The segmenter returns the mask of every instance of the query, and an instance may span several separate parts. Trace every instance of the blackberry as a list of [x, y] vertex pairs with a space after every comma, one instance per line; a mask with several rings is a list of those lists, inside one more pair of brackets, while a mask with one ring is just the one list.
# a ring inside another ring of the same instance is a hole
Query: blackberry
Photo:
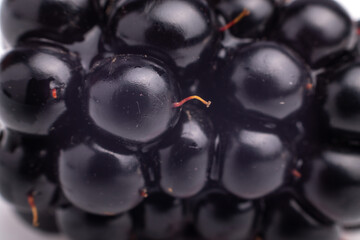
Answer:
[[216, 239], [233, 240], [237, 239], [242, 240], [255, 238], [255, 234], [257, 219], [259, 215], [259, 210], [257, 205], [249, 201], [242, 201], [231, 195], [220, 192], [214, 192], [206, 195], [197, 205], [195, 213], [195, 226], [200, 235], [207, 239], [211, 240]]
[[[300, 1], [295, 1], [288, 6], [281, 15], [279, 22], [278, 29], [275, 34], [276, 38], [293, 48], [312, 66], [316, 68], [322, 67], [327, 65], [337, 57], [345, 52], [355, 47], [355, 25], [346, 12], [339, 4], [334, 1], [315, 0], [302, 0]], [[326, 17], [326, 21], [320, 21], [320, 20]], [[320, 19], [319, 16], [325, 16]]]
[[172, 61], [177, 68], [178, 74], [187, 75], [180, 80], [185, 83], [187, 78], [201, 67], [206, 67], [215, 53], [219, 34], [216, 30], [216, 22], [214, 14], [212, 10], [204, 0], [166, 0], [164, 1], [140, 0], [138, 1], [123, 1], [110, 18], [107, 28], [112, 48], [115, 52], [125, 53], [132, 52], [153, 55], [163, 59], [169, 63]]
[[141, 202], [143, 198], [141, 191], [145, 186], [143, 175], [141, 171], [139, 155], [120, 148], [113, 144], [109, 146], [97, 140], [85, 136], [83, 140], [77, 143], [72, 144], [61, 151], [59, 159], [59, 170], [60, 185], [62, 190], [69, 201], [79, 208], [90, 213], [101, 215], [112, 215], [119, 214], [131, 209]]
[[334, 224], [326, 224], [322, 223], [305, 211], [303, 207], [293, 198], [290, 196], [286, 195], [279, 199], [280, 198], [273, 199], [268, 202], [267, 212], [265, 213], [264, 224], [264, 238], [270, 240], [295, 240], [312, 239], [310, 240], [323, 239], [336, 240], [340, 239], [340, 228]]
[[226, 96], [226, 103], [230, 105], [229, 110], [231, 115], [241, 115], [245, 111], [264, 117], [276, 120], [282, 120], [300, 111], [305, 102], [307, 85], [312, 83], [309, 72], [304, 64], [286, 48], [278, 44], [271, 42], [259, 42], [242, 47], [233, 54], [229, 54], [224, 68], [220, 69], [216, 84], [218, 93], [222, 99]]
[[75, 207], [71, 206], [65, 206], [57, 210], [56, 215], [58, 222], [60, 230], [67, 235], [70, 239], [75, 240], [110, 240], [115, 238], [118, 239], [130, 239], [132, 234], [132, 230], [133, 224], [130, 215], [127, 213], [115, 216], [101, 216], [88, 213], [81, 210]]
[[65, 43], [79, 42], [83, 40], [83, 36], [96, 22], [96, 16], [94, 8], [90, 0], [62, 0], [58, 1], [46, 0], [34, 0], [30, 2], [26, 0], [4, 0], [1, 9], [1, 27], [3, 36], [10, 45], [13, 46], [19, 42], [29, 38], [43, 38]]
[[162, 240], [174, 239], [181, 240], [264, 240], [343, 239], [341, 229], [360, 225], [360, 210], [358, 206], [360, 128], [358, 122], [360, 95], [357, 75], [359, 60], [357, 25], [339, 4], [331, 0], [248, 0], [38, 0], [4, 0], [1, 16], [3, 36], [10, 48], [0, 60], [0, 121], [3, 126], [0, 136], [0, 195], [14, 206], [14, 211], [27, 222], [46, 231], [60, 231], [73, 240], [117, 239]]
[[105, 134], [114, 136], [122, 140], [124, 144], [132, 143], [139, 145], [154, 141], [175, 125], [178, 120], [179, 112], [178, 108], [173, 108], [173, 103], [179, 102], [179, 91], [178, 86], [171, 71], [163, 67], [161, 62], [151, 58], [138, 55], [118, 55], [113, 57], [104, 59], [94, 65], [87, 77], [85, 89], [86, 93], [86, 114], [90, 117], [92, 124], [96, 130]]
[[187, 198], [196, 194], [204, 187], [207, 181], [207, 176], [214, 152], [214, 141], [215, 135], [212, 123], [204, 110], [193, 106], [185, 106], [182, 113], [182, 117], [178, 124], [180, 129], [175, 129], [175, 131], [164, 139], [164, 145], [159, 147], [160, 182], [159, 183], [163, 191], [174, 197]]
[[72, 115], [73, 119], [76, 119], [80, 105], [80, 90], [83, 80], [83, 74], [82, 67], [77, 57], [62, 48], [51, 45], [28, 44], [30, 45], [20, 46], [6, 53], [1, 59], [0, 78], [0, 118], [3, 124], [8, 128], [17, 131], [29, 134], [42, 135], [47, 135], [57, 130], [58, 125], [62, 125], [65, 123], [57, 121], [67, 115]]
[[325, 148], [319, 153], [315, 155], [310, 159], [306, 159], [303, 170], [305, 172], [301, 182], [301, 188], [305, 198], [319, 210], [324, 215], [330, 219], [342, 225], [355, 225], [360, 223], [360, 215], [357, 202], [359, 198], [357, 188], [358, 187], [359, 163], [358, 161], [359, 153], [350, 148], [335, 148], [330, 146]]

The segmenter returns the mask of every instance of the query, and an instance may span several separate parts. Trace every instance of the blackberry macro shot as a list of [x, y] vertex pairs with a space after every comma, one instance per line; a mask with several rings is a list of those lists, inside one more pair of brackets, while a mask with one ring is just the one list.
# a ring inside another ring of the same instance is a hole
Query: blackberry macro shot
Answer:
[[360, 3], [353, 0], [0, 0], [0, 240], [294, 240], [360, 240]]

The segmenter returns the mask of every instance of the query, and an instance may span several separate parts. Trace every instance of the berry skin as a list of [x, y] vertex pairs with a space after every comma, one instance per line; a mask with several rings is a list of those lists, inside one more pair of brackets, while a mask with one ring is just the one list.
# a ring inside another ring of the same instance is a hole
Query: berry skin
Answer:
[[47, 166], [53, 164], [57, 161], [58, 154], [51, 146], [49, 139], [21, 134], [10, 130], [3, 130], [1, 134], [0, 149], [0, 193], [3, 198], [14, 205], [17, 210], [31, 213], [31, 209], [27, 198], [32, 195], [36, 208], [40, 211], [47, 210], [54, 202], [57, 185], [49, 179], [48, 174], [52, 175], [55, 173], [47, 173]]
[[314, 0], [303, 0], [299, 1], [295, 1], [288, 6], [282, 14], [282, 17], [279, 21], [280, 23], [274, 36], [298, 52], [312, 67], [319, 68], [324, 66], [346, 51], [355, 47], [356, 39], [356, 26], [352, 22], [350, 17], [344, 9], [339, 4], [334, 1]]
[[306, 160], [302, 173], [303, 177], [301, 185], [302, 192], [305, 198], [323, 214], [330, 219], [342, 225], [354, 225], [360, 223], [360, 207], [359, 203], [360, 199], [360, 155], [358, 151], [350, 149], [342, 149], [330, 147], [323, 149], [320, 154]]
[[[0, 119], [5, 126], [16, 131], [30, 134], [41, 135], [47, 135], [56, 129], [58, 121], [66, 115], [72, 115], [75, 119], [79, 114], [80, 101], [79, 96], [79, 89], [83, 80], [83, 76], [82, 67], [78, 59], [65, 50], [49, 45], [28, 44], [14, 49], [3, 56], [0, 67]], [[60, 125], [65, 124], [62, 121]]]
[[138, 234], [140, 239], [155, 239], [159, 240], [164, 239], [174, 239], [181, 231], [183, 227], [184, 219], [183, 211], [184, 213], [183, 205], [182, 201], [166, 195], [162, 193], [153, 193], [147, 198], [145, 200], [133, 213]]
[[241, 38], [260, 38], [264, 33], [268, 26], [272, 21], [272, 17], [274, 16], [276, 8], [275, 4], [273, 0], [250, 0], [252, 1], [244, 0], [226, 0], [224, 1], [220, 1], [216, 8], [225, 18], [226, 22], [230, 22], [234, 19], [246, 8], [251, 13], [229, 29], [234, 36]]
[[297, 201], [288, 196], [280, 195], [277, 197], [273, 198], [270, 204], [268, 204], [264, 220], [265, 229], [264, 234], [264, 239], [269, 240], [318, 240], [322, 239], [333, 240], [337, 240], [341, 239], [340, 234], [340, 228], [333, 224], [322, 224], [307, 213]]
[[144, 179], [140, 167], [140, 157], [136, 154], [123, 149], [113, 143], [109, 145], [103, 142], [99, 143], [95, 140], [84, 136], [83, 139], [60, 151], [59, 170], [60, 185], [65, 195], [71, 203], [81, 209], [90, 213], [101, 215], [113, 215], [122, 213], [128, 211], [140, 203], [143, 199], [140, 193], [144, 186]]
[[335, 130], [348, 134], [360, 134], [360, 76], [359, 78], [360, 70], [360, 61], [355, 61], [334, 72], [331, 77], [330, 82], [326, 87], [326, 100], [324, 106], [324, 110], [331, 130]]
[[168, 130], [174, 127], [179, 118], [179, 109], [173, 107], [173, 103], [178, 102], [179, 98], [179, 90], [177, 84], [171, 71], [163, 67], [162, 63], [154, 59], [137, 55], [119, 55], [111, 58], [106, 58], [95, 64], [86, 79], [86, 104], [87, 112], [92, 122], [93, 127], [99, 132], [104, 135], [110, 135], [119, 139], [126, 145], [143, 145], [148, 143], [157, 139]]
[[207, 175], [214, 152], [214, 129], [210, 120], [206, 115], [203, 109], [189, 105], [184, 107], [181, 118], [178, 124], [178, 128], [175, 132], [164, 139], [165, 146], [160, 146], [159, 154], [160, 170], [160, 185], [164, 192], [172, 196], [182, 198], [187, 198], [193, 196], [203, 188], [207, 181]]
[[[180, 74], [188, 75], [191, 73], [197, 73], [200, 67], [205, 67], [207, 70], [209, 62], [215, 54], [218, 35], [214, 14], [206, 2], [202, 0], [138, 0], [136, 1], [124, 1], [112, 16], [109, 21], [107, 31], [110, 36], [110, 42], [116, 52], [140, 51], [144, 54], [154, 55], [164, 59], [169, 64], [167, 57], [169, 56], [176, 66]], [[188, 79], [184, 77], [180, 81], [185, 81]]]
[[83, 34], [95, 24], [96, 15], [90, 0], [30, 0], [4, 0], [1, 9], [1, 26], [3, 36], [10, 45], [13, 46], [18, 42], [28, 38], [44, 38], [54, 40], [63, 43], [72, 43], [75, 41], [83, 41]]
[[262, 197], [274, 191], [284, 184], [287, 171], [292, 159], [292, 154], [282, 140], [275, 133], [270, 131], [264, 133], [264, 129], [257, 129], [251, 124], [244, 127], [240, 127], [233, 125], [221, 134], [220, 144], [220, 148], [222, 152], [221, 160], [222, 164], [222, 172], [221, 181], [225, 189], [238, 197], [246, 199], [253, 199]]
[[195, 226], [200, 235], [207, 240], [243, 240], [254, 239], [256, 222], [258, 215], [258, 209], [252, 202], [246, 201], [241, 201], [228, 194], [215, 192], [209, 194], [201, 201], [197, 205], [195, 212]]
[[63, 207], [57, 210], [56, 215], [60, 230], [68, 236], [72, 240], [110, 240], [117, 239], [122, 240], [122, 239], [126, 240], [131, 238], [132, 228], [132, 221], [130, 215], [126, 213], [120, 215], [112, 216], [103, 216], [95, 215], [88, 213], [76, 208], [71, 206], [66, 206], [68, 207]]
[[243, 115], [245, 110], [246, 113], [277, 120], [282, 120], [299, 111], [304, 105], [306, 93], [306, 85], [311, 82], [311, 77], [306, 67], [286, 48], [278, 44], [270, 42], [258, 42], [241, 48], [234, 53], [229, 55], [225, 67], [218, 71], [217, 86], [217, 91], [221, 94], [220, 99], [226, 98], [225, 106], [230, 104], [231, 108], [231, 115]]

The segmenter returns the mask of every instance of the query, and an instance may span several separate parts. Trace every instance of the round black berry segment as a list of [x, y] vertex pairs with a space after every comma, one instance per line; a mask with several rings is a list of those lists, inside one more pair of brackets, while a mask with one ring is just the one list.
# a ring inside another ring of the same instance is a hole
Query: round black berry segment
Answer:
[[301, 55], [312, 66], [316, 68], [324, 66], [345, 51], [353, 48], [356, 42], [355, 38], [356, 26], [352, 21], [347, 12], [335, 1], [313, 0], [303, 0], [299, 1], [295, 1], [288, 6], [282, 14], [279, 25], [274, 37], [287, 44]]
[[188, 105], [183, 108], [182, 117], [178, 124], [180, 129], [176, 129], [174, 134], [170, 135], [164, 139], [165, 146], [161, 146], [159, 151], [160, 173], [160, 185], [164, 192], [175, 197], [186, 198], [194, 195], [202, 189], [208, 180], [207, 175], [208, 171], [214, 152], [214, 141], [215, 135], [213, 126], [209, 118], [204, 111], [204, 110], [194, 106]]
[[257, 206], [255, 206], [253, 202], [245, 201], [241, 201], [231, 195], [219, 192], [220, 193], [211, 193], [198, 203], [195, 212], [195, 226], [200, 235], [207, 240], [240, 240], [255, 239], [255, 229], [256, 223], [259, 213]]
[[[135, 1], [124, 1], [109, 20], [108, 31], [113, 49], [118, 52], [127, 52], [132, 48], [145, 47], [138, 50], [146, 54], [153, 54], [162, 57], [170, 56], [181, 73], [197, 72], [200, 66], [206, 67], [212, 57], [215, 53], [218, 36], [213, 12], [205, 1], [201, 0], [139, 0]], [[181, 81], [187, 81], [182, 78]]]
[[341, 232], [340, 228], [334, 224], [322, 224], [304, 210], [302, 206], [297, 203], [297, 201], [287, 196], [280, 195], [274, 198], [268, 205], [264, 220], [265, 229], [264, 234], [264, 238], [267, 240], [305, 240], [303, 239], [314, 240], [324, 239], [333, 240], [337, 240], [341, 239]]
[[101, 216], [88, 213], [81, 210], [77, 208], [70, 206], [66, 206], [68, 207], [63, 207], [57, 210], [56, 215], [60, 230], [68, 237], [72, 240], [111, 240], [116, 239], [123, 240], [131, 239], [132, 229], [133, 225], [132, 220], [128, 212], [120, 215], [112, 216]]
[[55, 173], [47, 173], [47, 165], [56, 164], [58, 153], [51, 146], [51, 142], [46, 138], [42, 138], [35, 136], [30, 136], [7, 130], [3, 130], [1, 134], [0, 149], [0, 191], [1, 197], [8, 201], [20, 211], [31, 213], [31, 207], [29, 203], [29, 197], [33, 198], [33, 201], [36, 207], [40, 212], [48, 209], [53, 203], [57, 186], [47, 177]]
[[222, 158], [222, 174], [221, 181], [223, 185], [228, 191], [241, 198], [248, 199], [253, 199], [262, 197], [272, 192], [284, 184], [287, 171], [292, 159], [292, 154], [279, 136], [272, 132], [264, 132], [260, 130], [245, 127], [242, 128], [235, 126], [222, 134], [221, 141], [221, 148], [223, 153]]
[[229, 29], [234, 36], [241, 38], [261, 38], [268, 26], [271, 22], [276, 10], [275, 2], [272, 0], [250, 0], [252, 1], [244, 0], [226, 0], [224, 1], [220, 1], [216, 8], [225, 18], [226, 22], [230, 22], [238, 16], [245, 8], [251, 13]]
[[75, 118], [79, 113], [80, 102], [79, 95], [79, 90], [83, 81], [83, 72], [80, 61], [68, 51], [49, 45], [41, 45], [33, 44], [16, 48], [10, 51], [3, 56], [0, 67], [0, 119], [5, 126], [16, 131], [30, 134], [43, 135], [47, 135], [56, 129], [57, 121], [66, 115], [71, 115]]
[[29, 38], [44, 38], [54, 40], [63, 43], [70, 43], [83, 40], [83, 34], [94, 25], [97, 19], [94, 8], [91, 1], [87, 0], [34, 0], [30, 1], [26, 0], [4, 0], [1, 9], [1, 23], [2, 35], [11, 46], [13, 46], [19, 41]]
[[330, 147], [323, 150], [321, 153], [306, 161], [304, 166], [303, 173], [304, 176], [302, 180], [301, 187], [303, 193], [306, 199], [323, 214], [330, 219], [343, 225], [355, 225], [360, 223], [360, 207], [359, 203], [360, 199], [360, 151], [352, 149], [343, 149]]
[[101, 215], [113, 215], [122, 213], [131, 209], [141, 202], [143, 198], [140, 193], [144, 188], [144, 179], [140, 167], [140, 157], [134, 153], [124, 150], [117, 146], [103, 146], [92, 139], [85, 137], [85, 140], [70, 146], [60, 152], [59, 167], [59, 171], [60, 185], [62, 190], [71, 203], [81, 209], [90, 213]]
[[221, 99], [225, 98], [227, 102], [222, 105], [230, 105], [232, 115], [238, 113], [243, 114], [244, 110], [252, 114], [278, 120], [282, 120], [299, 111], [303, 106], [305, 102], [307, 84], [311, 82], [309, 71], [298, 58], [293, 55], [288, 49], [278, 44], [271, 42], [259, 42], [243, 47], [227, 58], [225, 67], [219, 70], [216, 81], [218, 86], [217, 91]]
[[157, 139], [169, 129], [173, 127], [178, 120], [179, 114], [179, 109], [173, 107], [173, 103], [178, 102], [179, 98], [179, 90], [171, 71], [165, 67], [163, 63], [159, 62], [152, 58], [138, 55], [119, 55], [113, 57], [104, 59], [94, 65], [86, 79], [86, 86], [87, 96], [86, 101], [87, 113], [91, 119], [94, 127], [97, 131], [123, 140], [124, 144], [145, 144]]
[[324, 105], [324, 109], [330, 129], [343, 132], [343, 133], [360, 134], [360, 65], [360, 61], [355, 61], [340, 69], [331, 75], [330, 83], [326, 87], [326, 100]]
[[135, 225], [137, 229], [138, 235], [140, 239], [152, 239], [156, 240], [167, 239], [173, 239], [180, 234], [183, 229], [184, 219], [184, 213], [183, 202], [180, 200], [166, 195], [162, 193], [154, 193], [149, 195], [149, 196], [134, 212]]

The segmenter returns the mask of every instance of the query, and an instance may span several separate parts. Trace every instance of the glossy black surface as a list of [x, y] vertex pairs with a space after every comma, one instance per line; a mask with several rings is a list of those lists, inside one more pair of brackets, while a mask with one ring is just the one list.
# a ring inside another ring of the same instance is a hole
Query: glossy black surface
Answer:
[[84, 39], [80, 42], [75, 42], [71, 44], [68, 44], [65, 46], [73, 52], [79, 55], [82, 64], [84, 69], [88, 71], [89, 70], [91, 66], [91, 62], [96, 55], [98, 54], [99, 50], [99, 43], [101, 39], [102, 33], [101, 27], [97, 25], [92, 28], [85, 34], [84, 35]]
[[214, 152], [214, 144], [215, 132], [211, 121], [207, 115], [206, 110], [189, 104], [183, 108], [182, 116], [174, 133], [168, 136], [164, 139], [164, 145], [160, 147], [159, 153], [160, 171], [160, 185], [164, 192], [175, 197], [186, 198], [194, 195], [202, 189], [208, 180], [208, 172]]
[[278, 135], [272, 130], [256, 129], [251, 124], [240, 127], [232, 124], [227, 130], [221, 133], [220, 144], [220, 150], [222, 153], [221, 159], [222, 167], [221, 181], [223, 185], [228, 191], [241, 198], [250, 199], [260, 198], [272, 192], [284, 184], [286, 175], [293, 157], [288, 147]]
[[360, 152], [356, 150], [352, 149], [329, 148], [322, 151], [321, 154], [310, 159], [306, 159], [303, 171], [304, 177], [302, 181], [301, 188], [305, 198], [323, 214], [332, 220], [343, 225], [354, 225], [360, 223], [360, 164]]
[[256, 220], [259, 213], [257, 208], [252, 202], [246, 201], [241, 201], [228, 194], [222, 193], [211, 193], [205, 197], [202, 201], [200, 201], [195, 211], [195, 226], [200, 235], [207, 240], [249, 240], [255, 238], [255, 232]]
[[234, 36], [242, 38], [259, 38], [263, 36], [265, 31], [271, 22], [276, 10], [276, 6], [274, 0], [250, 0], [252, 1], [244, 0], [223, 0], [225, 1], [220, 1], [216, 8], [224, 17], [227, 23], [231, 22], [234, 19], [246, 8], [251, 13], [239, 22], [229, 29]]
[[16, 48], [6, 53], [1, 60], [0, 71], [0, 118], [4, 125], [11, 129], [29, 134], [46, 135], [56, 130], [58, 120], [68, 115], [76, 118], [79, 114], [80, 101], [79, 96], [79, 89], [83, 81], [83, 73], [82, 67], [77, 57], [63, 49], [48, 45], [29, 44], [28, 45]]
[[[207, 65], [216, 51], [216, 44], [218, 36], [213, 12], [205, 1], [201, 0], [167, 0], [163, 1], [143, 0], [135, 1], [124, 1], [109, 20], [108, 28], [108, 32], [113, 49], [118, 52], [138, 51], [135, 48], [143, 46], [140, 51], [145, 54], [154, 54], [159, 57], [163, 57], [170, 56], [172, 60], [178, 68], [180, 74], [197, 73], [198, 67], [202, 66], [208, 69]], [[186, 82], [187, 78], [181, 78], [180, 82]]]
[[149, 195], [140, 207], [135, 210], [133, 214], [138, 235], [137, 233], [139, 239], [174, 239], [181, 231], [183, 227], [184, 221], [184, 213], [183, 204], [181, 200], [173, 198], [162, 193], [154, 193]]
[[115, 216], [104, 216], [94, 215], [80, 210], [74, 207], [67, 206], [57, 210], [56, 215], [60, 230], [71, 240], [112, 240], [116, 239], [121, 240], [126, 240], [131, 239], [132, 228], [133, 226], [132, 220], [129, 214], [127, 213]]
[[19, 41], [33, 37], [50, 39], [65, 43], [70, 43], [83, 40], [83, 34], [93, 26], [97, 19], [92, 3], [92, 1], [86, 0], [14, 0], [4, 0], [1, 9], [1, 23], [2, 35], [11, 46], [13, 46]]
[[57, 161], [58, 153], [51, 147], [49, 139], [32, 136], [28, 136], [8, 130], [3, 130], [1, 134], [0, 151], [0, 191], [1, 197], [8, 201], [19, 210], [24, 211], [31, 212], [28, 200], [28, 195], [33, 194], [35, 205], [39, 211], [46, 210], [55, 200], [56, 185], [48, 178], [47, 167]]
[[264, 235], [264, 239], [269, 240], [318, 240], [322, 239], [333, 240], [337, 240], [341, 239], [340, 227], [333, 224], [323, 224], [319, 222], [310, 215], [293, 199], [286, 196], [281, 195], [277, 198], [273, 199], [271, 203], [267, 206], [267, 210], [265, 214], [264, 223], [265, 228]]
[[293, 55], [288, 49], [278, 44], [271, 42], [258, 42], [244, 47], [235, 52], [227, 57], [225, 66], [218, 71], [216, 82], [217, 86], [216, 90], [219, 96], [220, 101], [227, 100], [223, 102], [224, 107], [231, 108], [231, 114], [243, 114], [242, 109], [247, 113], [278, 120], [282, 120], [298, 112], [303, 106], [305, 102], [306, 92], [305, 87], [310, 81], [309, 73], [307, 69], [298, 58]]
[[60, 185], [65, 195], [71, 203], [81, 209], [90, 213], [102, 215], [112, 215], [122, 213], [131, 209], [142, 201], [141, 191], [145, 186], [143, 175], [140, 168], [140, 156], [134, 153], [124, 150], [120, 147], [115, 145], [107, 145], [103, 142], [85, 137], [85, 139], [71, 145], [60, 152], [59, 166], [59, 170]]
[[352, 21], [347, 12], [335, 1], [313, 0], [302, 0], [300, 1], [295, 1], [286, 8], [282, 15], [282, 17], [279, 21], [279, 25], [274, 37], [287, 44], [295, 50], [312, 66], [316, 68], [324, 66], [333, 60], [344, 51], [355, 47], [356, 38], [355, 34], [356, 26]]
[[336, 130], [344, 132], [349, 132], [355, 134], [360, 134], [360, 65], [360, 61], [354, 61], [332, 74], [331, 73], [330, 82], [326, 88], [326, 99], [324, 105], [324, 109], [330, 130]]
[[172, 73], [159, 62], [154, 59], [145, 56], [135, 55], [118, 55], [111, 58], [107, 58], [95, 64], [93, 68], [86, 78], [86, 111], [90, 118], [95, 129], [99, 132], [111, 135], [123, 140], [125, 144], [131, 143], [139, 145], [148, 143], [158, 138], [168, 130], [174, 126], [178, 120], [179, 114], [179, 108], [173, 108], [172, 104], [179, 101], [179, 90]]

